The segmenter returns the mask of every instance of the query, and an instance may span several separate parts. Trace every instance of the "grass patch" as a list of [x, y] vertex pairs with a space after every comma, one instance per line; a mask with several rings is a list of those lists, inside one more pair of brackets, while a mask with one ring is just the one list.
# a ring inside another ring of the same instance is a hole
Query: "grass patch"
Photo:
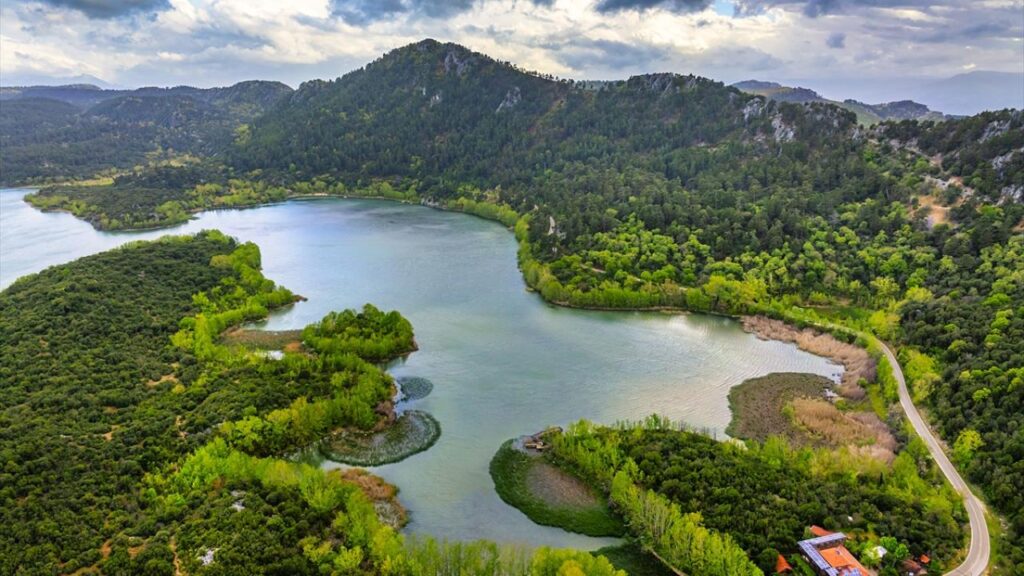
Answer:
[[636, 543], [628, 543], [620, 545], [601, 548], [592, 554], [606, 557], [616, 569], [623, 570], [630, 576], [676, 576], [672, 571], [650, 554], [644, 551]]
[[301, 347], [302, 330], [269, 331], [245, 329], [239, 328], [225, 332], [221, 337], [222, 343], [228, 346], [237, 346], [252, 350], [284, 350], [288, 348], [290, 352], [297, 347]]
[[793, 419], [804, 429], [823, 444], [830, 447], [847, 446], [861, 447], [873, 456], [888, 463], [894, 459], [897, 443], [886, 425], [872, 412], [857, 411], [843, 412], [827, 401], [820, 399], [796, 398], [789, 404], [793, 409]]
[[320, 445], [320, 449], [324, 456], [333, 461], [356, 466], [377, 466], [397, 462], [430, 448], [440, 438], [441, 428], [437, 420], [426, 412], [410, 410], [403, 413], [392, 425], [381, 431], [369, 432], [354, 430], [343, 430], [336, 433]]
[[541, 456], [529, 455], [515, 448], [511, 439], [502, 445], [490, 463], [490, 471], [497, 492], [502, 500], [521, 511], [537, 524], [559, 527], [569, 531], [597, 537], [608, 536], [621, 536], [625, 531], [622, 521], [610, 511], [605, 499], [577, 478], [556, 467]]

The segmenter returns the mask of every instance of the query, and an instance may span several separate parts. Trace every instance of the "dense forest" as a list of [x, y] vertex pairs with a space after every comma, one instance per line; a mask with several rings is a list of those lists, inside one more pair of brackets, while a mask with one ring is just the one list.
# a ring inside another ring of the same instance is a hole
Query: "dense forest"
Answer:
[[[1024, 565], [1024, 348], [1024, 111], [1004, 110], [943, 122], [888, 122], [865, 130], [849, 112], [825, 103], [794, 104], [770, 101], [703, 78], [666, 74], [637, 76], [621, 82], [581, 83], [538, 76], [457, 46], [428, 40], [397, 50], [334, 81], [310, 81], [234, 131], [231, 141], [202, 161], [146, 166], [103, 182], [46, 188], [30, 199], [39, 207], [68, 210], [105, 229], [156, 226], [180, 222], [198, 209], [255, 204], [305, 194], [381, 196], [472, 212], [515, 227], [524, 277], [546, 300], [569, 305], [609, 308], [672, 307], [737, 314], [754, 312], [808, 321], [838, 323], [896, 344], [916, 399], [930, 409], [957, 462], [1010, 524], [1000, 549], [1005, 566]], [[35, 114], [61, 125], [71, 110], [47, 103], [54, 110]], [[902, 538], [924, 543], [924, 536], [906, 529]]]
[[495, 203], [520, 216], [521, 262], [527, 280], [549, 300], [585, 306], [616, 307], [672, 306], [737, 313], [811, 306], [823, 317], [870, 331], [899, 344], [918, 398], [931, 407], [959, 462], [1012, 523], [1005, 550], [1011, 564], [1024, 562], [1017, 534], [1024, 534], [1024, 439], [1022, 369], [1024, 205], [1021, 201], [1024, 155], [1024, 112], [1004, 111], [944, 122], [889, 122], [869, 132], [857, 126], [852, 114], [823, 104], [798, 105], [769, 102], [700, 78], [656, 74], [593, 87], [542, 78], [453, 45], [427, 41], [396, 51], [336, 81], [307, 83], [275, 111], [257, 119], [237, 140], [232, 159], [239, 171], [260, 169], [260, 176], [285, 186], [301, 181], [329, 194], [385, 183], [393, 190], [414, 190], [419, 197], [449, 205], [458, 197], [464, 210]]
[[168, 89], [106, 90], [75, 86], [48, 88], [5, 89], [0, 100], [0, 185], [39, 183], [92, 177], [105, 170], [131, 168], [157, 158], [171, 158], [184, 154], [215, 155], [231, 142], [237, 127], [266, 111], [292, 90], [285, 85], [274, 82], [250, 81], [223, 88], [205, 89], [182, 87]]
[[375, 362], [414, 349], [411, 325], [396, 312], [383, 312], [369, 305], [362, 310], [333, 313], [306, 331], [312, 341], [275, 357], [221, 342], [221, 331], [293, 301], [294, 296], [261, 275], [259, 250], [252, 244], [241, 245], [215, 231], [192, 237], [167, 237], [155, 242], [133, 244], [24, 277], [0, 293], [0, 399], [0, 456], [5, 464], [0, 475], [0, 572], [7, 574], [55, 574], [87, 570], [103, 574], [430, 574], [495, 570], [542, 576], [569, 573], [620, 575], [606, 559], [582, 552], [539, 549], [531, 554], [489, 543], [443, 544], [427, 539], [407, 540], [397, 532], [403, 514], [392, 525], [379, 519], [381, 506], [394, 508], [394, 487], [360, 472], [330, 472], [280, 458], [339, 427], [370, 427], [387, 418], [385, 402], [395, 394], [393, 381]]
[[426, 41], [397, 51], [336, 81], [305, 84], [285, 104], [259, 119], [238, 139], [233, 158], [239, 170], [261, 169], [261, 177], [283, 184], [304, 180], [324, 191], [356, 189], [384, 179], [393, 190], [415, 189], [417, 196], [450, 205], [453, 198], [464, 198], [463, 208], [497, 203], [520, 215], [521, 263], [528, 281], [549, 300], [585, 306], [612, 307], [674, 306], [736, 313], [813, 306], [819, 316], [867, 330], [899, 344], [918, 398], [931, 407], [960, 464], [1012, 523], [1004, 548], [1010, 565], [1024, 562], [1017, 534], [1024, 534], [1023, 387], [1018, 385], [1024, 365], [1021, 337], [1024, 295], [1022, 179], [1024, 112], [993, 112], [955, 121], [885, 124], [869, 133], [858, 127], [851, 114], [828, 106], [766, 102], [703, 79], [663, 75], [637, 77], [597, 89], [541, 78], [454, 46]]
[[[642, 545], [664, 556], [679, 558], [673, 565], [686, 572], [729, 575], [752, 572], [740, 564], [730, 566], [731, 550], [740, 549], [766, 573], [772, 573], [780, 552], [800, 564], [795, 544], [813, 523], [850, 535], [849, 546], [866, 562], [882, 570], [880, 574], [896, 576], [902, 559], [926, 553], [936, 560], [935, 568], [954, 557], [964, 538], [959, 526], [965, 515], [957, 494], [944, 486], [942, 477], [930, 463], [921, 441], [912, 442], [891, 467], [849, 450], [793, 450], [784, 439], [774, 438], [762, 444], [752, 441], [742, 444], [718, 441], [653, 417], [644, 422], [607, 428], [580, 422], [553, 440], [554, 459], [610, 493], [612, 502], [623, 512]], [[720, 546], [711, 545], [715, 532], [710, 533], [701, 562], [700, 555], [679, 553], [693, 547], [702, 525], [727, 536]], [[895, 539], [902, 552], [883, 558], [872, 558], [871, 551], [882, 539]], [[665, 516], [677, 518], [668, 529]]]

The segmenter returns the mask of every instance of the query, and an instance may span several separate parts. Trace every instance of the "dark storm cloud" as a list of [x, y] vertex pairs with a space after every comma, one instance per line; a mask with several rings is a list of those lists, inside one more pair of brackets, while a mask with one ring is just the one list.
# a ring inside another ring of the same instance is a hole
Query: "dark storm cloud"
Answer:
[[956, 4], [956, 2], [942, 2], [938, 0], [737, 0], [735, 4], [735, 14], [739, 16], [746, 16], [759, 14], [770, 8], [777, 7], [800, 11], [808, 17], [815, 18], [819, 16], [844, 12], [861, 8], [925, 8], [938, 4]]
[[660, 8], [677, 13], [686, 13], [703, 11], [711, 6], [714, 0], [600, 0], [596, 6], [596, 11], [603, 13], [608, 13], [632, 10], [644, 11], [656, 8]]
[[841, 49], [845, 48], [846, 34], [841, 32], [836, 32], [829, 35], [826, 40], [826, 45], [831, 48], [837, 49]]
[[1014, 6], [992, 7], [985, 10], [969, 10], [969, 7], [964, 7], [945, 18], [931, 22], [909, 21], [896, 18], [876, 19], [863, 26], [866, 31], [877, 37], [889, 40], [928, 44], [940, 44], [951, 43], [977, 45], [995, 44], [1011, 42], [1017, 43], [1024, 34], [1024, 22], [1018, 7]]
[[415, 14], [435, 18], [452, 16], [465, 11], [473, 6], [475, 0], [331, 0], [332, 13], [351, 24], [358, 25], [365, 25], [403, 14]]
[[42, 3], [51, 6], [76, 10], [81, 12], [90, 18], [106, 19], [124, 16], [135, 13], [159, 11], [169, 7], [169, 0], [42, 0]]

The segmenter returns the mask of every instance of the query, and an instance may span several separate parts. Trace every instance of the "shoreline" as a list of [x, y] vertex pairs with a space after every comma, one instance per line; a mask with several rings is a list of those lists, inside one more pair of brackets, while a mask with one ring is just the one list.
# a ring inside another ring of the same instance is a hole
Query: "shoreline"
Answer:
[[61, 213], [68, 214], [88, 224], [97, 231], [110, 234], [142, 232], [173, 228], [188, 223], [204, 212], [213, 212], [225, 210], [243, 210], [280, 205], [295, 200], [343, 199], [354, 200], [363, 199], [385, 201], [411, 205], [420, 205], [445, 211], [450, 211], [441, 206], [406, 199], [392, 198], [375, 195], [341, 195], [322, 193], [288, 195], [285, 199], [280, 200], [223, 206], [199, 207], [186, 210], [187, 218], [163, 223], [155, 223], [151, 225], [111, 228], [100, 227], [94, 220], [78, 215], [65, 208], [40, 206], [28, 199], [29, 196], [40, 191], [42, 187], [15, 187], [6, 188], [6, 190], [25, 190], [22, 200], [41, 212], [46, 213]]
[[877, 380], [877, 364], [865, 348], [838, 340], [833, 335], [810, 327], [800, 328], [780, 319], [776, 319], [761, 315], [744, 315], [739, 318], [745, 331], [763, 340], [769, 340], [795, 344], [799, 349], [830, 360], [843, 367], [837, 387], [838, 393], [849, 400], [863, 400], [866, 396], [866, 392], [859, 382], [863, 381], [870, 383]]
[[[782, 310], [763, 306], [752, 310], [763, 317], [777, 322], [797, 332], [805, 330], [801, 326], [810, 326], [821, 334], [845, 334], [862, 342], [867, 341], [867, 345], [859, 348], [864, 349], [873, 357], [876, 353], [875, 348], [881, 346], [877, 356], [888, 356], [895, 361], [895, 356], [888, 352], [888, 348], [885, 343], [870, 334], [821, 318], [804, 319], [799, 317], [799, 306], [788, 306]], [[583, 310], [628, 312], [699, 313], [731, 318], [742, 323], [745, 315], [741, 315], [710, 311], [696, 311], [674, 306], [658, 306], [625, 308], [609, 307], [590, 307], [546, 299], [542, 294], [538, 294], [542, 302], [553, 306]], [[344, 199], [366, 199], [411, 204], [415, 203], [407, 200], [374, 196], [324, 195], [297, 195], [279, 201], [242, 206], [232, 206], [209, 209], [196, 209], [190, 214], [198, 214], [205, 211], [227, 209], [243, 209], [261, 206], [270, 206], [296, 200], [329, 198]], [[439, 204], [420, 202], [422, 206], [450, 212], [458, 212], [505, 224], [498, 220], [484, 215]], [[879, 367], [888, 364], [894, 376], [902, 377], [902, 371], [897, 361], [879, 363]], [[101, 232], [131, 232], [135, 229], [123, 229], [108, 231], [96, 227], [93, 223], [72, 214], [76, 218], [89, 222], [92, 227]], [[971, 500], [978, 500], [967, 487], [964, 503], [970, 514], [971, 502], [966, 496], [971, 495]], [[764, 336], [764, 339], [774, 340], [799, 345], [796, 340], [787, 340], [772, 336]], [[905, 404], [902, 411], [903, 416], [914, 424], [910, 411]], [[933, 459], [939, 461], [939, 454], [945, 456], [940, 447], [938, 453], [933, 450], [929, 450]], [[145, 230], [168, 228], [182, 224], [178, 223], [156, 226]], [[975, 556], [975, 551], [977, 538], [971, 538], [971, 556]], [[521, 275], [529, 291], [540, 292], [531, 287], [524, 274]], [[971, 514], [971, 530], [976, 531], [974, 514]], [[33, 207], [42, 211], [68, 211], [59, 209], [45, 210], [30, 203]], [[949, 473], [944, 469], [947, 482], [954, 484]], [[520, 257], [518, 265], [522, 274], [524, 261]], [[832, 360], [830, 356], [822, 355], [810, 350], [806, 351]], [[987, 557], [987, 549], [979, 554]], [[517, 242], [522, 246], [522, 241], [517, 238]]]
[[[78, 216], [65, 209], [59, 208], [48, 209], [37, 206], [25, 198], [32, 192], [36, 192], [41, 188], [14, 188], [28, 191], [22, 200], [43, 212], [60, 212], [68, 214], [90, 225], [97, 231], [107, 233], [126, 233], [152, 231], [165, 228], [169, 229], [191, 221], [199, 213], [225, 210], [240, 210], [281, 205], [291, 201], [317, 200], [328, 199], [385, 201], [408, 205], [416, 205], [440, 211], [463, 214], [499, 224], [508, 230], [513, 229], [496, 219], [465, 210], [450, 208], [439, 202], [432, 202], [422, 199], [418, 202], [403, 199], [366, 195], [339, 195], [323, 193], [297, 194], [278, 201], [231, 206], [193, 209], [189, 211], [190, 219], [172, 223], [145, 227], [108, 229], [97, 227], [92, 221]], [[580, 305], [567, 301], [551, 300], [546, 298], [526, 280], [521, 261], [516, 264], [520, 271], [527, 291], [536, 294], [544, 303], [553, 307], [588, 311], [611, 312], [641, 312], [673, 314], [699, 314], [731, 319], [743, 324], [744, 317], [761, 317], [773, 319], [762, 311], [750, 314], [733, 314], [717, 311], [695, 311], [679, 306], [663, 305], [642, 307], [617, 307]], [[745, 331], [763, 339], [795, 344], [797, 342], [773, 337], [763, 337], [745, 328]], [[795, 320], [775, 319], [796, 330], [801, 330]], [[801, 348], [805, 351], [836, 362], [845, 367], [843, 363], [830, 356]], [[822, 334], [831, 334], [824, 326], [816, 326], [813, 328]], [[521, 244], [517, 238], [516, 243]]]

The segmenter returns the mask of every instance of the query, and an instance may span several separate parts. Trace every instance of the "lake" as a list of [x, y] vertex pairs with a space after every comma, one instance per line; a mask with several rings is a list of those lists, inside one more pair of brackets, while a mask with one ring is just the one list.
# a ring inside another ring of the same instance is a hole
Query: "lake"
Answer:
[[40, 213], [22, 200], [26, 190], [0, 191], [0, 287], [23, 275], [136, 240], [215, 228], [261, 247], [265, 275], [309, 299], [274, 315], [264, 325], [269, 329], [299, 328], [322, 317], [328, 311], [372, 303], [383, 309], [397, 309], [413, 323], [420, 350], [390, 368], [395, 376], [422, 376], [434, 382], [433, 392], [413, 406], [432, 413], [442, 425], [441, 439], [429, 450], [401, 462], [371, 469], [400, 488], [400, 499], [410, 512], [408, 531], [452, 539], [484, 538], [513, 543], [596, 548], [613, 541], [586, 537], [536, 525], [496, 496], [487, 468], [491, 457], [505, 439], [584, 418], [606, 423], [658, 414], [721, 434], [729, 420], [728, 390], [745, 379], [778, 371], [810, 372], [830, 376], [842, 368], [787, 344], [762, 341], [742, 331], [737, 321], [714, 316], [579, 311], [550, 306], [527, 290], [516, 265], [516, 242], [503, 226], [466, 215], [374, 200], [317, 199], [242, 210], [206, 212], [187, 224], [165, 230], [134, 233], [103, 233], [65, 213]]

